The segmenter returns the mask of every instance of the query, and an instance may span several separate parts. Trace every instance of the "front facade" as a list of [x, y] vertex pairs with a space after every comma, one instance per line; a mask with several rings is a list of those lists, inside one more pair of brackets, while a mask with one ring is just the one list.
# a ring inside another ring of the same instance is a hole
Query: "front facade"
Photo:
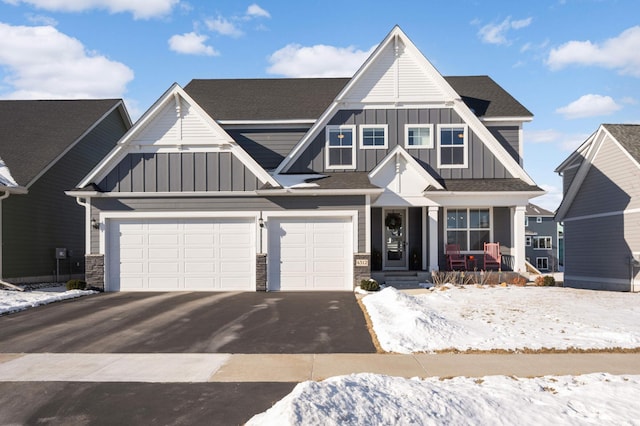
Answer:
[[108, 153], [132, 125], [123, 102], [119, 99], [102, 99], [98, 100], [0, 100], [0, 279], [16, 283], [65, 281], [71, 277], [83, 278], [84, 273], [85, 243], [84, 211], [74, 200], [65, 195], [65, 191], [74, 186]]
[[563, 178], [564, 197], [555, 218], [564, 224], [565, 260], [564, 286], [580, 288], [625, 291], [640, 291], [640, 185], [640, 125], [602, 124], [596, 132], [561, 164], [556, 170]]
[[552, 212], [531, 203], [527, 205], [525, 220], [525, 252], [527, 261], [541, 273], [561, 271], [562, 265], [560, 250], [561, 232]]
[[349, 290], [362, 279], [377, 274], [416, 271], [426, 274], [445, 267], [444, 245], [456, 241], [465, 255], [482, 254], [483, 242], [500, 242], [505, 270], [525, 271], [525, 209], [529, 198], [543, 194], [522, 168], [522, 123], [531, 120], [531, 113], [488, 77], [442, 77], [397, 26], [351, 79], [194, 80], [184, 88], [173, 85], [119, 143], [117, 148], [69, 194], [86, 203], [88, 280], [108, 290]]

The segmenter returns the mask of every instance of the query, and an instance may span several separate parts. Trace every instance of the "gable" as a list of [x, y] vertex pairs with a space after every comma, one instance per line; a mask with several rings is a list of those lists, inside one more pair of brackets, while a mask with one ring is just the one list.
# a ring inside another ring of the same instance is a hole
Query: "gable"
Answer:
[[10, 170], [13, 177], [17, 184], [25, 187], [29, 186], [107, 116], [115, 111], [127, 129], [132, 125], [121, 99], [104, 99], [102, 100], [14, 100], [0, 101], [0, 134], [2, 134], [2, 144], [0, 148], [0, 156]]
[[[154, 104], [118, 144], [116, 148], [79, 184], [81, 188], [94, 184], [102, 191], [127, 192], [206, 191], [238, 191], [254, 190], [261, 185], [267, 183], [278, 186], [274, 179], [253, 159], [209, 116], [176, 83]], [[231, 182], [235, 179], [239, 180], [236, 186]]]

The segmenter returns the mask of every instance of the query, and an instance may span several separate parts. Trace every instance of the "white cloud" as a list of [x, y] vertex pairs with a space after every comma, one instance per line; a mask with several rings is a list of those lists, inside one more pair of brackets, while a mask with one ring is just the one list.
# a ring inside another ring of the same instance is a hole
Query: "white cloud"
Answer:
[[529, 130], [525, 132], [525, 138], [526, 142], [537, 143], [548, 143], [556, 141], [560, 138], [562, 134], [556, 130], [550, 129], [543, 130]]
[[247, 10], [246, 15], [249, 17], [260, 17], [269, 18], [271, 17], [270, 13], [262, 8], [257, 4], [254, 3], [249, 6]]
[[563, 115], [567, 119], [573, 119], [609, 115], [616, 111], [620, 110], [622, 107], [615, 102], [611, 97], [593, 94], [588, 94], [582, 96], [578, 99], [563, 107], [556, 109], [556, 112]]
[[546, 194], [532, 199], [531, 202], [543, 208], [553, 212], [558, 208], [563, 198], [562, 189], [554, 185], [546, 184], [540, 184], [539, 186], [547, 192]]
[[374, 47], [367, 51], [358, 50], [351, 46], [346, 48], [323, 45], [318, 45], [307, 47], [296, 44], [290, 44], [273, 53], [269, 58], [271, 65], [267, 70], [268, 73], [290, 77], [348, 77], [352, 76], [373, 51]]
[[570, 65], [596, 66], [608, 69], [616, 69], [622, 74], [640, 77], [640, 36], [640, 26], [635, 26], [624, 31], [616, 37], [610, 38], [599, 44], [588, 41], [570, 41], [557, 48], [552, 49], [546, 61], [547, 65], [553, 70], [558, 70]]
[[168, 41], [170, 50], [183, 54], [213, 56], [219, 55], [219, 53], [212, 47], [205, 44], [205, 43], [209, 36], [196, 34], [195, 32], [191, 32], [180, 35], [173, 35]]
[[206, 19], [205, 22], [206, 27], [211, 31], [219, 33], [219, 34], [234, 37], [240, 37], [243, 33], [234, 23], [228, 20], [223, 17], [218, 17], [216, 18]]
[[80, 12], [95, 9], [104, 9], [112, 13], [130, 12], [136, 19], [146, 19], [164, 16], [170, 13], [175, 6], [179, 4], [180, 0], [2, 0], [6, 3], [16, 5], [23, 3], [45, 10], [63, 12]]
[[58, 25], [58, 21], [51, 17], [46, 16], [42, 15], [28, 14], [26, 16], [27, 19], [30, 23], [35, 25], [54, 26], [54, 27]]
[[13, 91], [0, 95], [5, 98], [18, 99], [100, 98], [120, 98], [126, 91], [126, 86], [134, 77], [133, 71], [124, 64], [110, 60], [104, 56], [88, 52], [78, 40], [62, 33], [50, 26], [12, 26], [0, 22], [0, 69], [4, 68], [7, 72], [2, 81]]
[[482, 27], [478, 32], [478, 34], [484, 43], [493, 44], [508, 44], [510, 43], [507, 37], [507, 32], [512, 29], [516, 30], [524, 28], [530, 25], [533, 18], [530, 17], [522, 20], [513, 20], [508, 16], [505, 20], [498, 24], [488, 24]]
[[589, 134], [581, 133], [563, 133], [554, 129], [546, 129], [542, 130], [526, 130], [524, 137], [526, 144], [553, 144], [559, 147], [560, 150], [565, 151], [573, 151], [583, 143], [589, 136]]

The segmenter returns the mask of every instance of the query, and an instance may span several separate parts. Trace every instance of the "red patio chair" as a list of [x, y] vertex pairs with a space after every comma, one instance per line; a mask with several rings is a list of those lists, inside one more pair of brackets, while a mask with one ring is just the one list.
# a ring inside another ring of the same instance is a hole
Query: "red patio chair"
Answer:
[[457, 267], [463, 270], [467, 270], [466, 257], [460, 254], [460, 248], [458, 244], [447, 244], [445, 248], [445, 253], [447, 260], [448, 269], [453, 270]]
[[494, 243], [488, 243], [484, 242], [484, 266], [485, 270], [492, 268], [500, 269], [501, 265], [501, 260], [500, 245], [498, 242]]

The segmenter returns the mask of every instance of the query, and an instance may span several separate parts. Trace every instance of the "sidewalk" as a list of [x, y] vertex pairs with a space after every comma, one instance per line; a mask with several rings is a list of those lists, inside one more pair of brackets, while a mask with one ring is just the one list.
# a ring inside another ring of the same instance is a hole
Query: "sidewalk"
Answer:
[[160, 383], [247, 382], [300, 382], [308, 380], [322, 380], [332, 376], [366, 372], [404, 377], [451, 377], [456, 376], [479, 377], [493, 375], [503, 375], [525, 377], [552, 375], [576, 375], [600, 372], [615, 374], [640, 374], [640, 353], [621, 354], [617, 353], [561, 354], [417, 354], [413, 355], [383, 354], [160, 354], [61, 354], [40, 353], [36, 354], [0, 354], [0, 382], [48, 381], [71, 382], [137, 382]]

